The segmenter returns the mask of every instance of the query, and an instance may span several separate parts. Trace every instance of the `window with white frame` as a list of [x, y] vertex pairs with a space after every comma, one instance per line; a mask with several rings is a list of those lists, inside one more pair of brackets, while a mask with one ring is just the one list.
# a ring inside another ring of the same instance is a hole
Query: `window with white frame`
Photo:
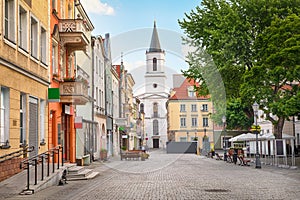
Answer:
[[98, 99], [99, 99], [98, 94], [98, 87], [96, 87], [96, 108], [99, 104]]
[[15, 7], [15, 0], [5, 0], [5, 14], [4, 19], [5, 17], [4, 28], [4, 37], [9, 40], [13, 42], [15, 42]]
[[196, 104], [192, 104], [191, 107], [191, 112], [197, 112], [197, 105]]
[[41, 26], [41, 31], [40, 46], [40, 59], [42, 62], [42, 63], [46, 64], [47, 60], [47, 34], [46, 30], [42, 27]]
[[208, 111], [208, 105], [207, 104], [203, 104], [202, 107], [202, 111]]
[[179, 140], [181, 142], [187, 142], [187, 137], [180, 137]]
[[191, 97], [195, 97], [195, 93], [193, 85], [192, 87], [191, 85], [188, 89], [188, 96]]
[[0, 94], [1, 92], [0, 99], [0, 144], [1, 148], [8, 147], [9, 147], [9, 88], [3, 87], [0, 86]]
[[37, 20], [35, 20], [32, 16], [31, 19], [31, 55], [36, 58], [37, 58], [38, 54], [38, 24]]
[[203, 117], [203, 127], [207, 127], [208, 125], [208, 118], [207, 117]]
[[27, 141], [26, 143], [26, 94], [21, 93], [20, 96], [20, 145], [26, 145]]
[[96, 65], [95, 69], [96, 67], [96, 74], [98, 74], [98, 57], [96, 55], [95, 61]]
[[51, 56], [52, 68], [52, 74], [54, 75], [58, 75], [58, 44], [54, 41], [52, 41], [52, 56], [51, 54], [52, 58]]
[[43, 145], [45, 144], [45, 110], [46, 104], [45, 100], [42, 100], [41, 98], [40, 103], [40, 144]]
[[98, 96], [99, 94], [98, 99], [98, 104], [97, 104], [100, 108], [101, 106], [101, 97], [102, 99], [101, 94], [101, 89], [98, 90]]
[[186, 104], [180, 104], [180, 112], [186, 112], [185, 105]]
[[180, 126], [182, 127], [186, 127], [186, 118], [185, 117], [181, 117], [180, 120]]
[[26, 51], [28, 50], [27, 44], [28, 28], [28, 23], [27, 18], [28, 14], [26, 10], [21, 6], [19, 6], [19, 36], [18, 43], [19, 47]]
[[192, 117], [192, 126], [194, 127], [198, 126], [197, 117]]

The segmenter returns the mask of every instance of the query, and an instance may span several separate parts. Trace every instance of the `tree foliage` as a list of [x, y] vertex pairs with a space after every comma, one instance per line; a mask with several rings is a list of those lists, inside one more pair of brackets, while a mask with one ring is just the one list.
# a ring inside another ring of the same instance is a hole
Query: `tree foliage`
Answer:
[[[232, 113], [231, 105], [240, 101], [240, 109], [243, 113], [239, 112], [236, 123], [236, 127], [231, 128], [243, 127], [245, 116], [251, 121], [253, 118], [253, 112], [251, 106], [255, 100], [260, 104], [260, 109], [263, 109], [274, 126], [274, 131], [280, 139], [284, 121], [290, 116], [297, 113], [296, 100], [299, 94], [298, 86], [292, 84], [300, 81], [300, 42], [300, 31], [299, 22], [300, 0], [203, 0], [200, 6], [198, 6], [188, 14], [185, 14], [185, 18], [179, 21], [180, 26], [188, 37], [188, 42], [202, 51], [204, 50], [211, 56], [221, 75], [225, 87], [227, 102], [227, 112]], [[206, 86], [208, 85], [203, 77], [204, 74], [199, 72], [196, 68], [201, 68], [205, 64], [197, 62], [197, 58], [200, 54], [196, 51], [190, 53], [187, 60], [190, 65], [189, 69], [183, 72], [185, 76], [196, 79], [202, 83], [198, 90], [204, 93], [210, 92]], [[271, 113], [277, 115], [277, 118], [271, 117]]]

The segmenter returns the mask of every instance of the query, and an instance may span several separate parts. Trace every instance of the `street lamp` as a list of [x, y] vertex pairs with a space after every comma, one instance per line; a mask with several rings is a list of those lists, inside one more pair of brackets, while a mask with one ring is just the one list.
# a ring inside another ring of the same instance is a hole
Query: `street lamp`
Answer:
[[255, 101], [253, 105], [252, 106], [254, 113], [255, 126], [256, 142], [256, 163], [255, 161], [256, 165], [255, 168], [261, 168], [260, 155], [259, 156], [258, 143], [258, 135], [257, 124], [258, 112], [259, 106], [256, 101]]
[[226, 127], [225, 129], [226, 121], [226, 116], [223, 116], [222, 119], [223, 124], [224, 138], [224, 161], [227, 161], [227, 147], [226, 132]]

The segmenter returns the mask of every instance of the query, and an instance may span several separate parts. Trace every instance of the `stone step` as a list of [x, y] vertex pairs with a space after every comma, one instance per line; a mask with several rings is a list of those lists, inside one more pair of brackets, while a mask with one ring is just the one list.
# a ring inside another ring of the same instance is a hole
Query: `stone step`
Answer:
[[84, 167], [80, 166], [75, 166], [68, 168], [68, 174], [73, 174], [71, 175], [76, 174], [77, 174], [84, 170]]
[[67, 174], [67, 179], [77, 177], [85, 177], [89, 175], [89, 174], [93, 172], [93, 170], [89, 169], [85, 169], [78, 171], [78, 173]]
[[99, 173], [100, 172], [92, 172], [87, 175], [85, 176], [79, 176], [69, 177], [68, 176], [67, 181], [71, 181], [84, 180], [92, 179], [96, 177]]

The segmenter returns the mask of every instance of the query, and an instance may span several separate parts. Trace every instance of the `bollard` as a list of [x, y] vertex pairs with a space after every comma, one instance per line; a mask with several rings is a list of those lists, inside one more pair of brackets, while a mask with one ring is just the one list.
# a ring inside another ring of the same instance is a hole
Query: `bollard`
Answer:
[[35, 181], [34, 185], [37, 185], [37, 158], [35, 158], [34, 162], [35, 160]]
[[58, 161], [57, 164], [57, 169], [59, 169], [59, 160], [60, 158], [59, 153], [59, 149], [58, 147], [57, 152]]
[[40, 155], [42, 156], [42, 167], [41, 172], [42, 170], [42, 177], [41, 179], [43, 182], [44, 178], [44, 155]]

